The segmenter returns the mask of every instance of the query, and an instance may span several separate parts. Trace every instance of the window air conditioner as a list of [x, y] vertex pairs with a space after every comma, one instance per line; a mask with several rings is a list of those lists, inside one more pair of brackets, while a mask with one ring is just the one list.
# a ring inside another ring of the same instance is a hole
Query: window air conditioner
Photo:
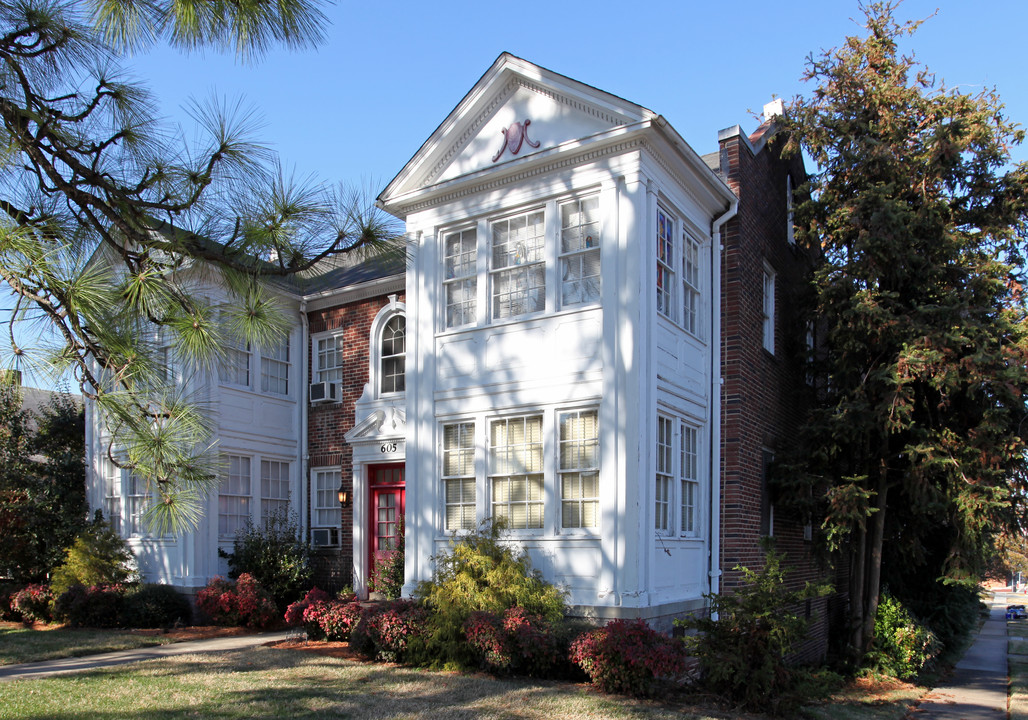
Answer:
[[339, 384], [330, 382], [320, 382], [310, 384], [309, 395], [311, 404], [322, 404], [339, 402]]
[[338, 545], [337, 528], [314, 528], [312, 531], [312, 545], [316, 547], [334, 546]]

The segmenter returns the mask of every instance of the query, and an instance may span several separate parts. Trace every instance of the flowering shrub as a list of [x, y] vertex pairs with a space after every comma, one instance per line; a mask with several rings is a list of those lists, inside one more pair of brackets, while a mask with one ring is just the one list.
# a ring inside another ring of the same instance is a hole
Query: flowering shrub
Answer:
[[256, 628], [264, 628], [273, 624], [278, 616], [278, 611], [269, 594], [261, 588], [255, 579], [247, 573], [243, 573], [235, 582], [218, 577], [213, 578], [209, 584], [197, 594], [196, 602], [198, 609], [210, 617], [215, 624]]
[[373, 570], [369, 582], [369, 590], [383, 593], [388, 600], [400, 599], [405, 579], [405, 528], [402, 517], [397, 526], [397, 544], [394, 550], [375, 560]]
[[118, 583], [87, 586], [77, 583], [67, 588], [54, 602], [54, 615], [74, 627], [91, 627], [100, 628], [117, 627], [121, 625], [127, 586]]
[[423, 641], [429, 612], [420, 604], [409, 600], [398, 600], [366, 609], [350, 633], [350, 646], [352, 650], [366, 657], [387, 662], [403, 662], [412, 642]]
[[571, 643], [571, 659], [587, 673], [592, 683], [605, 692], [638, 695], [650, 695], [654, 690], [658, 679], [675, 677], [684, 671], [686, 659], [685, 645], [658, 633], [641, 620], [630, 622], [614, 619], [604, 627], [583, 633]]
[[349, 639], [352, 630], [361, 618], [362, 609], [360, 603], [354, 600], [347, 602], [339, 600], [316, 601], [305, 610], [302, 619], [309, 638], [324, 639], [331, 641], [344, 641]]
[[287, 625], [291, 627], [295, 627], [303, 624], [304, 614], [308, 607], [315, 603], [329, 600], [332, 597], [326, 592], [314, 587], [306, 593], [303, 599], [290, 604], [287, 608], [284, 618]]
[[538, 676], [547, 676], [562, 660], [561, 642], [552, 624], [537, 615], [530, 614], [523, 607], [513, 607], [504, 612], [502, 616], [487, 612], [474, 612], [465, 624], [464, 629], [468, 643], [479, 657], [483, 666], [492, 672], [499, 673], [515, 672]]
[[26, 622], [49, 622], [52, 618], [53, 593], [50, 587], [46, 585], [32, 584], [12, 594], [10, 608]]

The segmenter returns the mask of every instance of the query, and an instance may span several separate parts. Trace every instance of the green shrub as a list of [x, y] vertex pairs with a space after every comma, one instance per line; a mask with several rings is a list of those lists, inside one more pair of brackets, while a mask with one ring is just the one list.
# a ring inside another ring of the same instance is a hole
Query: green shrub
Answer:
[[449, 552], [435, 557], [436, 571], [433, 579], [419, 584], [414, 596], [425, 602], [431, 613], [423, 647], [417, 645], [408, 655], [414, 662], [439, 666], [476, 667], [481, 660], [467, 643], [464, 627], [472, 612], [481, 611], [501, 614], [513, 607], [522, 607], [525, 613], [556, 623], [566, 614], [566, 596], [562, 590], [546, 582], [537, 570], [533, 570], [527, 553], [516, 549], [502, 540], [503, 524], [495, 523], [490, 529], [453, 539]]
[[124, 601], [127, 590], [126, 586], [118, 584], [86, 586], [76, 583], [63, 592], [56, 600], [54, 606], [54, 616], [74, 627], [107, 628], [118, 627], [122, 625]]
[[717, 621], [708, 616], [676, 621], [677, 625], [699, 632], [685, 639], [689, 650], [698, 659], [702, 686], [707, 690], [753, 710], [780, 713], [793, 708], [801, 699], [797, 694], [797, 674], [786, 660], [794, 645], [804, 637], [809, 622], [796, 612], [805, 600], [827, 594], [832, 590], [828, 585], [807, 583], [801, 590], [788, 590], [786, 584], [787, 571], [782, 566], [783, 556], [769, 544], [765, 546], [765, 565], [759, 573], [740, 567], [734, 568], [743, 572], [743, 582], [734, 592], [706, 596], [710, 603], [710, 614], [717, 614]]
[[137, 576], [133, 556], [124, 540], [98, 516], [80, 533], [67, 551], [64, 563], [55, 570], [51, 584], [55, 594], [59, 596], [74, 584], [86, 586], [121, 584], [133, 581]]
[[192, 608], [188, 599], [171, 586], [159, 584], [147, 584], [130, 591], [125, 597], [122, 624], [127, 627], [146, 628], [166, 628], [178, 625], [189, 625], [192, 618]]
[[395, 600], [400, 598], [405, 580], [405, 528], [402, 517], [397, 526], [397, 548], [375, 562], [369, 584], [369, 590], [383, 593], [388, 600]]
[[683, 643], [658, 633], [641, 619], [633, 621], [612, 620], [606, 626], [583, 633], [571, 645], [571, 659], [585, 671], [593, 684], [604, 692], [648, 696], [658, 688], [660, 680], [675, 678], [683, 673], [686, 665], [686, 649]]
[[882, 593], [875, 619], [875, 637], [872, 650], [864, 660], [870, 669], [905, 680], [912, 679], [932, 663], [941, 650], [941, 645], [933, 632], [923, 623], [915, 618], [898, 600], [887, 593]]
[[253, 576], [261, 587], [271, 595], [280, 613], [284, 613], [291, 603], [302, 598], [306, 589], [310, 587], [313, 575], [310, 558], [311, 550], [309, 543], [303, 540], [295, 520], [282, 513], [274, 513], [263, 526], [250, 523], [235, 536], [232, 553], [220, 553], [228, 559], [230, 569], [229, 578], [236, 579], [245, 573]]

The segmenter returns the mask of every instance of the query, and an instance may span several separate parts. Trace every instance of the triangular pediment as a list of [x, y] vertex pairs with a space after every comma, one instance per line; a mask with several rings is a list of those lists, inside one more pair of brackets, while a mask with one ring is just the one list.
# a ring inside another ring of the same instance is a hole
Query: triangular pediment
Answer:
[[396, 198], [433, 186], [481, 174], [492, 169], [507, 169], [513, 164], [531, 162], [532, 158], [560, 151], [656, 117], [651, 111], [615, 96], [504, 53], [448, 116], [380, 196], [380, 201], [386, 205]]
[[388, 407], [383, 409], [373, 410], [352, 428], [345, 436], [346, 441], [351, 444], [362, 442], [377, 441], [384, 438], [404, 437], [406, 430], [405, 410], [397, 407]]

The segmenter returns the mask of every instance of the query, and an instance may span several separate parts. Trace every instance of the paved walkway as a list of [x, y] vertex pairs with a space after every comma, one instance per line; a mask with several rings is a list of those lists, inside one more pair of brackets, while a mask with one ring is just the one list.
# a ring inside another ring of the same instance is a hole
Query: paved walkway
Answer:
[[235, 636], [183, 642], [119, 651], [87, 656], [4, 666], [0, 666], [0, 682], [14, 680], [44, 677], [92, 670], [151, 659], [202, 652], [233, 651], [286, 639], [290, 631], [280, 631], [251, 635]]
[[984, 623], [976, 639], [955, 667], [954, 673], [946, 682], [929, 693], [912, 716], [918, 720], [1006, 720], [1008, 683], [1007, 648], [1007, 636], [1005, 609], [1007, 604], [1024, 603], [1023, 596], [1009, 596], [1003, 590], [995, 593], [990, 603], [990, 616]]

